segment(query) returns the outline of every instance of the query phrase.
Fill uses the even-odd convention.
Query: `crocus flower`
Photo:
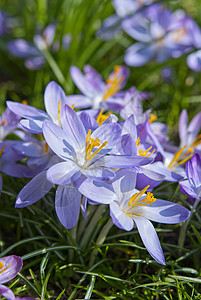
[[[47,113],[41,110],[31,106],[11,101],[7,101],[7,105],[9,109],[25,119],[21,120],[21,124],[24,128],[32,133],[42,133],[42,123],[46,120],[53,122],[56,124],[60,125],[60,114],[62,107],[66,104],[73,105],[67,99],[64,91],[56,82],[52,81],[47,86],[45,90],[44,97],[44,102]]]
[[[124,86],[126,82],[129,75],[129,71],[127,67],[121,66],[115,66],[113,71],[110,75],[108,79],[104,82],[100,74],[90,66],[86,65],[84,68],[84,76],[82,73],[77,67],[73,66],[71,67],[70,72],[73,80],[77,86],[81,91],[85,95],[77,95],[67,96],[70,102],[75,104],[75,107],[82,108],[92,107],[93,108],[99,108],[102,104],[107,110],[109,105],[112,105],[115,111],[115,104],[117,107],[117,111],[119,111],[119,101],[123,101],[124,95],[118,93]]]
[[[50,168],[47,172],[47,178],[52,182],[59,185],[68,184],[78,179],[81,175],[94,178],[97,180],[108,180],[114,177],[115,175],[111,168],[121,168],[133,165],[142,165],[150,162],[151,158],[126,155],[113,155],[108,152],[114,149],[121,135],[121,127],[116,123],[108,123],[100,126],[92,132],[90,129],[86,131],[84,124],[75,111],[67,105],[65,105],[61,113],[61,120],[62,128],[53,123],[46,121],[43,126],[43,134],[50,148],[64,161]]]
[[[9,18],[8,16],[4,11],[0,10],[0,36],[1,36],[7,33],[8,32]]]
[[[24,64],[28,69],[37,70],[42,68],[44,64],[46,59],[42,52],[44,50],[51,50],[51,46],[54,52],[59,50],[59,42],[57,41],[53,43],[55,35],[56,28],[54,24],[51,24],[46,27],[42,33],[43,34],[36,34],[34,37],[34,43],[29,42],[24,39],[17,39],[9,42],[8,44],[8,48],[11,54],[15,56],[20,58],[24,58],[25,60]],[[64,35],[63,39],[63,43],[64,49],[68,49],[71,39],[72,38],[68,35]]]
[[[12,255],[1,258],[0,259],[0,295],[4,296],[6,299],[10,300],[14,300],[16,299],[15,296],[11,290],[7,287],[3,285],[5,283],[14,278],[21,269],[23,264],[21,257],[13,255]]]
[[[133,66],[141,66],[145,64],[150,60],[155,59],[159,62],[163,62],[172,57],[178,57],[194,48],[195,40],[194,31],[201,37],[200,29],[194,20],[186,16],[183,11],[177,11],[173,13],[158,2],[137,14],[132,18],[129,19],[124,22],[124,28],[127,33],[139,42],[136,43],[128,48],[125,57],[126,64]]]
[[[197,198],[201,199],[201,159],[199,155],[197,154],[195,154],[192,158],[192,159],[187,162],[186,165],[186,170],[187,178],[189,179],[180,182],[179,185],[182,192],[186,194],[191,198],[195,199]]]
[[[189,217],[190,213],[187,209],[178,204],[164,200],[156,199],[152,193],[146,192],[149,186],[146,186],[140,191],[135,188],[136,178],[136,173],[124,170],[120,170],[116,172],[116,177],[112,180],[111,184],[103,182],[97,182],[89,178],[79,184],[79,191],[88,198],[97,203],[110,204],[110,215],[115,225],[121,229],[128,231],[132,230],[136,226],[144,244],[151,256],[159,263],[165,265],[165,261],[158,237],[154,228],[150,221],[159,222],[157,223],[176,224],[184,221]]]

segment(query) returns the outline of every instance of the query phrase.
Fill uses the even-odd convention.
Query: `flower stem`
[[[80,247],[83,248],[85,247],[92,233],[96,226],[96,225],[100,218],[106,206],[106,205],[101,204],[103,205],[99,205],[99,206],[95,212],[90,222],[86,228],[85,230],[85,234],[84,234],[82,239],[80,243]]]
[[[192,207],[190,216],[189,217],[184,223],[181,228],[179,237],[178,246],[180,246],[181,247],[180,252],[181,252],[184,245],[185,238],[188,225],[200,201],[201,192],[196,199]]]
[[[96,242],[96,246],[101,245],[103,244],[107,236],[107,235],[113,224],[111,217],[106,224],[105,224],[100,233]],[[96,247],[92,252],[90,258],[89,266],[91,267],[94,263],[96,256],[98,252],[98,250]]]

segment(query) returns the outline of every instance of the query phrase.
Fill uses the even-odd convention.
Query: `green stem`
[[[91,217],[93,214],[96,208],[96,206],[94,205],[90,205],[87,211],[87,220],[86,220],[83,218],[82,217],[78,226],[77,239],[79,241],[83,235],[83,231],[84,232],[88,222],[91,218]]]
[[[184,223],[181,228],[179,237],[178,246],[180,246],[181,247],[180,252],[181,252],[184,245],[184,243],[186,235],[187,228],[192,217],[200,201],[201,193],[200,191],[200,193],[196,199],[192,207],[190,216],[189,217]]]
[[[83,248],[85,247],[94,229],[100,218],[102,214],[104,209],[105,209],[106,205],[102,205],[104,204],[100,205],[99,206],[95,212],[89,224],[88,225],[85,230],[85,234],[84,234],[82,239],[80,243],[80,247]]]
[[[61,71],[56,62],[48,50],[45,49],[43,50],[42,51],[45,57],[53,72],[57,78],[57,79],[61,85],[65,88],[65,79]]]
[[[100,233],[96,242],[96,246],[101,245],[103,244],[107,236],[107,235],[113,224],[111,217],[106,224],[105,224]],[[90,258],[89,266],[91,267],[94,263],[96,257],[98,253],[98,249],[96,247],[92,252]]]
[[[70,236],[71,234],[70,244],[74,246],[76,245],[77,228],[77,223],[74,227],[69,230]],[[69,252],[69,261],[72,262],[73,262],[74,253],[74,249],[70,249]]]

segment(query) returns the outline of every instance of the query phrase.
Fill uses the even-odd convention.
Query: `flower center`
[[[134,194],[130,199],[128,203],[128,206],[126,212],[125,210],[126,215],[130,217],[135,216],[141,216],[141,214],[136,212],[133,212],[133,208],[138,207],[145,206],[150,204],[156,201],[156,199],[151,192],[147,192],[146,197],[141,198],[146,191],[150,186],[148,184],[145,188],[137,193]]]
[[[156,149],[155,148],[152,152],[148,153],[152,148],[152,146],[149,147],[149,148],[144,151],[141,149],[138,150],[138,154],[141,156],[147,157],[152,156],[150,155],[154,153]],[[141,145],[139,137],[138,136],[136,143],[137,148]]]
[[[115,66],[114,68],[114,72],[112,74],[106,81],[106,92],[105,92],[103,97],[103,101],[106,101],[107,98],[112,96],[118,92],[121,89],[122,85],[121,85],[124,80],[125,76],[123,75],[122,74],[122,67],[120,66]]]
[[[100,127],[103,123],[104,123],[104,121],[112,114],[110,113],[106,114],[108,115],[103,115],[103,109],[101,109],[101,110],[96,120],[97,120],[97,121]]]
[[[85,161],[89,161],[104,148],[107,143],[107,141],[106,141],[100,145],[100,141],[97,137],[95,140],[92,138],[91,137],[91,131],[90,128],[87,134],[85,145]],[[99,146],[99,148],[92,153],[92,150],[96,147]]]
[[[172,169],[184,163],[190,159],[193,155],[193,151],[194,152],[192,148],[190,146],[187,150],[187,146],[185,146],[183,147],[176,152],[173,158],[168,167],[168,169]]]

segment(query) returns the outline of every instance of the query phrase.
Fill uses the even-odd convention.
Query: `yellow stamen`
[[[148,192],[147,193],[146,197],[144,199],[140,200],[140,199],[146,191],[150,186],[148,184],[144,189],[139,192],[134,194],[130,199],[128,205],[129,208],[133,208],[139,206],[137,207],[142,206],[144,206],[152,203],[156,201],[156,199],[153,195],[152,193]]]
[[[3,126],[7,124],[7,121],[5,120],[4,119],[0,125],[1,126]]]
[[[49,147],[46,141],[45,142],[43,136],[40,132],[39,137],[41,141],[42,147],[42,152],[40,154],[44,153],[44,152],[48,153],[49,151]]]
[[[1,270],[4,266],[3,262],[0,262],[0,268]]]
[[[201,144],[201,134],[199,134],[194,140],[190,146],[190,147],[194,148],[200,144]]]
[[[149,119],[149,123],[151,123],[157,120],[157,115],[156,114],[152,114],[151,112]]]
[[[11,268],[11,264],[9,264],[6,268],[0,271],[0,275],[1,274],[6,271],[10,266]]]
[[[103,123],[104,123],[104,121],[112,114],[110,113],[106,114],[108,115],[103,115],[103,109],[101,109],[101,110],[96,120],[97,120],[97,121],[100,127]]]
[[[28,102],[25,100],[24,99],[21,103],[25,105],[28,105]]]
[[[3,146],[0,151],[0,158],[2,155],[6,145],[3,145]]]
[[[85,160],[88,161],[90,160],[98,153],[104,148],[107,143],[107,141],[106,141],[101,145],[100,145],[100,141],[97,137],[95,140],[92,138],[91,137],[91,131],[90,128],[87,134],[85,145]],[[91,153],[94,148],[98,146],[100,146],[94,153]]]
[[[123,69],[119,66],[115,66],[114,68],[114,72],[111,77],[106,80],[107,88],[107,89],[103,97],[103,101],[106,101],[107,98],[112,96],[118,92],[120,90],[121,86],[122,83],[125,77],[124,75],[121,75],[121,70]]]
[[[61,100],[59,100],[58,107],[58,123],[60,123],[60,119],[61,109]]]
[[[154,153],[156,149],[155,148],[152,152],[148,153],[152,148],[152,146],[149,147],[149,148],[144,151],[141,149],[138,150],[138,153],[140,156],[149,157]],[[138,136],[136,143],[137,148],[141,145],[139,137]]]
[[[193,155],[193,151],[194,152],[192,148],[191,147],[187,149],[187,152],[186,150],[187,146],[185,146],[183,147],[176,152],[173,158],[168,167],[170,169],[174,168],[184,163],[190,159]]]

